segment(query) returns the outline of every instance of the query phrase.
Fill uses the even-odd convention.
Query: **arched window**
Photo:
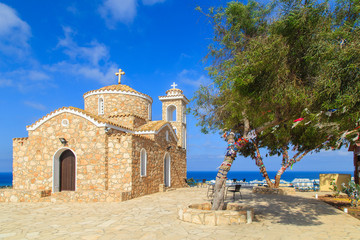
[[[182,148],[186,149],[186,129],[183,125],[182,132]]]
[[[101,96],[98,101],[98,113],[99,115],[103,115],[104,113],[104,100]]]
[[[173,105],[169,105],[167,108],[167,121],[176,121],[176,106]]]
[[[146,176],[146,172],[147,158],[146,150],[144,149],[143,148],[140,152],[140,175],[143,176],[141,177]]]
[[[171,183],[171,163],[170,154],[168,153],[166,153],[164,159],[164,181],[165,187],[170,187]]]
[[[186,123],[186,108],[187,107],[183,106],[183,123]]]
[[[149,104],[148,107],[148,117],[151,122],[152,119],[152,111],[151,104]]]
[[[167,131],[165,132],[166,140],[167,141],[169,141],[169,132]]]

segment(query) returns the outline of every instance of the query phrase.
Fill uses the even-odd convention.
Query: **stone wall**
[[[173,135],[169,133],[169,141],[166,141],[166,132],[169,128],[163,128],[157,135],[155,139],[160,146],[163,150],[162,154],[162,172],[164,165],[164,157],[166,152],[170,153],[171,165],[170,163],[171,169],[171,187],[177,188],[180,187],[185,187],[186,185],[185,181],[187,169],[186,154],[186,150],[178,146],[177,143],[173,137]],[[166,150],[170,145],[171,147],[167,152]]]
[[[332,188],[331,183],[334,179],[335,181],[335,183],[338,189],[341,189],[343,183],[347,186],[348,184],[351,179],[351,174],[321,174],[319,175],[320,185],[320,191],[332,191],[333,187]]]
[[[172,144],[173,144],[176,146],[177,143],[175,138],[173,134],[171,132],[171,128],[170,130],[168,126],[164,127],[157,133],[159,134],[153,135],[153,139],[161,146],[165,148]],[[168,142],[166,139],[166,132],[168,132]]]
[[[137,197],[157,192],[159,192],[159,185],[164,184],[164,159],[167,152],[170,154],[171,167],[170,171],[171,181],[171,187],[177,188],[186,186],[184,179],[186,178],[186,153],[183,149],[177,148],[175,141],[161,145],[149,139],[139,136],[133,136],[133,151],[132,155],[133,159],[132,180],[133,184],[132,191],[132,197]],[[140,176],[140,152],[143,148],[146,150],[147,156],[146,176]],[[171,146],[172,148],[167,151],[165,146]]]
[[[116,202],[125,201],[132,198],[130,192],[110,191],[87,191],[67,192],[63,192],[51,193],[51,191],[40,191],[22,190],[4,189],[0,189],[0,202],[14,202],[12,203],[21,202]]]
[[[45,122],[36,129],[29,132],[29,137],[26,139],[13,139],[13,188],[27,190],[48,190],[53,188],[53,164],[56,153],[68,149],[72,150],[75,154],[76,158],[76,190],[105,190],[106,184],[105,177],[106,173],[105,164],[105,133],[104,128],[99,128],[87,120],[79,116],[69,113],[62,113]],[[68,142],[65,147],[59,140],[59,138],[65,138]],[[65,118],[69,123],[66,127],[61,123]]]
[[[126,115],[112,115],[108,118],[113,122],[117,122],[116,123],[122,126],[129,127],[127,128],[133,129],[143,125],[147,123],[148,122],[146,119],[133,115],[128,114]]]
[[[254,216],[254,209],[237,203],[225,203],[225,210],[211,210],[211,203],[203,203],[201,204],[193,204],[186,207],[178,206],[178,218],[183,221],[197,224],[206,225],[216,226],[231,225],[235,225],[247,223],[251,223]]]
[[[22,190],[4,189],[0,189],[0,202],[41,202],[48,201],[44,198],[48,196],[49,195],[45,193],[48,191],[42,191]]]
[[[132,148],[131,150],[132,142],[132,138],[131,134],[122,133],[117,131],[112,132],[114,133],[109,134],[108,139],[108,148],[107,152],[108,160],[108,174],[109,190],[115,191],[121,191],[130,192],[132,187],[131,179],[132,169]]]
[[[95,115],[99,115],[98,112],[98,101],[101,96],[104,100],[104,114],[99,116],[107,118],[112,115],[133,114],[137,115],[145,119],[149,119],[149,105],[151,105],[150,101],[144,98],[137,96],[129,95],[118,93],[99,93],[97,94],[91,95],[85,98],[84,102],[85,104],[85,110]]]

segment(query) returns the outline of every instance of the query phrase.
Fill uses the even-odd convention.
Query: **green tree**
[[[343,143],[347,143],[356,135],[360,113],[360,0],[341,0],[331,4],[327,1],[322,2],[293,0],[281,0],[264,5],[250,0],[246,5],[236,1],[228,3],[225,8],[210,9],[206,15],[212,22],[214,30],[214,38],[207,57],[212,63],[208,70],[213,82],[210,86],[202,86],[195,94],[193,111],[203,132],[215,131],[236,133],[227,135],[228,150],[223,163],[220,168],[216,179],[213,209],[219,209],[223,206],[224,187],[227,174],[237,154],[253,158],[270,187],[278,187],[282,173],[310,152],[323,149],[340,148]],[[281,166],[273,184],[269,178],[259,149],[266,149],[269,156],[277,155],[282,157]],[[296,153],[289,157],[290,147]]]

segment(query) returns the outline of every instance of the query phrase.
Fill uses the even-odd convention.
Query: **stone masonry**
[[[184,136],[173,131],[174,122],[163,121],[151,121],[151,108],[152,100],[148,95],[140,93],[125,85],[120,84],[104,87],[84,94],[85,110],[72,107],[63,107],[52,112],[27,127],[29,137],[13,139],[13,189],[0,190],[0,202],[67,201],[87,202],[92,201],[121,201],[157,192],[164,186],[165,178],[170,179],[170,186],[176,188],[185,186],[186,170],[186,150],[179,142]],[[64,152],[68,152],[74,160],[75,175],[74,179],[66,175],[69,170],[62,164]],[[145,176],[140,175],[141,162],[140,152],[143,148],[146,152],[146,172]],[[75,189],[65,191],[62,184],[66,177],[75,182]],[[175,106],[181,103],[180,109],[186,105],[186,101],[174,99]],[[165,172],[165,159],[170,161],[169,172]],[[181,119],[179,123],[183,124],[183,118],[176,118]],[[62,143],[59,139],[66,140]],[[176,112],[182,115],[181,111]],[[165,101],[171,102],[171,99]]]

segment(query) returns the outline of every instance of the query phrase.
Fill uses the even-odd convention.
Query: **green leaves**
[[[328,1],[321,2],[293,0],[279,0],[267,5],[262,5],[254,1],[243,4],[239,2],[229,2],[225,8],[210,9],[207,15],[214,25],[214,36],[213,43],[209,48],[208,60],[212,63],[207,69],[213,80],[213,86],[201,87],[194,97],[195,105],[193,111],[199,120],[199,125],[203,127],[204,132],[228,129],[244,134],[251,130],[256,130],[258,135],[256,141],[260,146],[269,150],[270,155],[279,154],[289,145],[293,145],[300,151],[327,149],[337,144],[335,139],[345,131],[354,129],[358,125],[360,106],[360,0],[339,0],[331,8]],[[253,155],[251,146],[243,149],[242,155]],[[294,120],[301,117],[306,119],[294,127]],[[339,109],[334,114],[325,115],[328,109]],[[320,144],[327,140],[327,144]]]

